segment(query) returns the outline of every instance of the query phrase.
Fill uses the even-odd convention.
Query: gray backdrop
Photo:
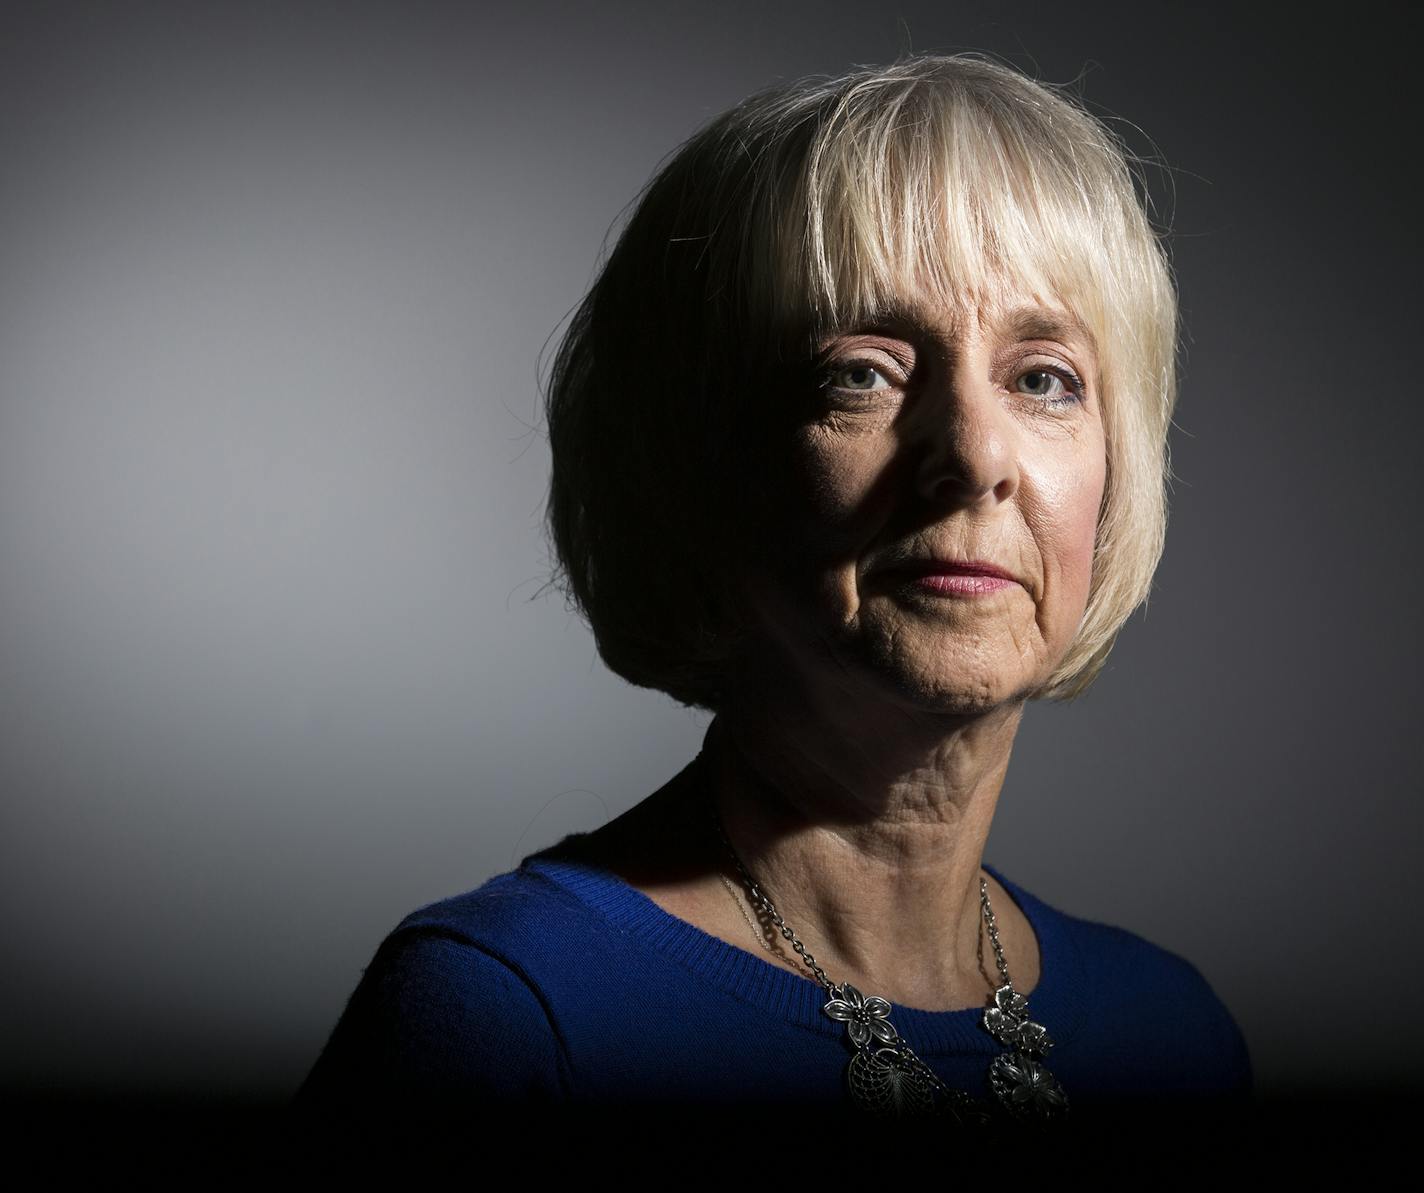
[[[1223,5],[665,3],[587,5],[7,4],[0,11],[0,772],[3,782],[3,1083],[10,1089],[286,1096],[305,1074],[381,937],[410,909],[476,885],[566,832],[596,826],[657,788],[696,752],[707,718],[612,677],[552,589],[539,525],[549,466],[537,391],[541,349],[590,282],[604,233],[666,152],[726,105],[774,80],[893,59],[901,50],[989,50],[1119,117],[1133,146],[1170,164],[1151,181],[1171,238],[1188,332],[1169,544],[1149,610],[1133,617],[1095,690],[1074,707],[1030,707],[986,856],[1054,906],[1130,928],[1196,962],[1244,1025],[1263,1090],[1399,1080],[1421,1054],[1413,1004],[1419,912],[1420,768],[1412,683],[1417,662],[1418,215],[1408,171],[1418,118],[1400,30],[1355,4],[1362,28],[1282,29]]]

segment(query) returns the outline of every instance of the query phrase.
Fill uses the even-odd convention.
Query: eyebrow
[[[1078,344],[1090,351],[1095,359],[1099,353],[1098,341],[1090,328],[1069,312],[1032,304],[1025,304],[1010,309],[1001,316],[1000,325],[1002,331],[1019,339],[1053,339]],[[869,313],[858,327],[880,329],[893,333],[915,329],[929,330],[933,327],[931,310],[915,301],[897,300]],[[856,328],[844,327],[833,331],[830,336],[851,334]]]
[[[1098,351],[1096,338],[1088,327],[1072,314],[1030,305],[1015,308],[1009,312],[1003,321],[1003,327],[1018,338],[1053,339],[1078,342],[1090,350],[1096,358]]]

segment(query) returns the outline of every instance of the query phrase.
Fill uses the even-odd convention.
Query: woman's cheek
[[[1073,576],[1075,588],[1085,603],[1091,584],[1099,516],[1105,481],[1105,466],[1099,462],[1095,467],[1079,471],[1081,482],[1072,487],[1065,509],[1064,527],[1066,563]]]

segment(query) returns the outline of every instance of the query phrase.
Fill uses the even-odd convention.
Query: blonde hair
[[[1068,699],[1083,693],[1100,672],[1124,622],[1147,597],[1164,546],[1170,476],[1167,436],[1177,392],[1178,310],[1170,263],[1135,188],[1137,159],[1069,93],[978,54],[910,56],[884,68],[797,80],[750,95],[685,142],[635,199],[636,209],[559,344],[545,406],[553,463],[546,519],[559,564],[554,579],[588,620],[606,665],[633,683],[666,691],[684,704],[719,710],[742,626],[728,577],[737,557],[740,473],[756,459],[780,367],[796,367],[822,335],[859,322],[920,291],[956,309],[995,301],[1008,287],[1063,307],[1087,327],[1096,343],[1107,465],[1089,596],[1076,638],[1033,698]],[[726,382],[738,367],[758,370],[765,387]]]

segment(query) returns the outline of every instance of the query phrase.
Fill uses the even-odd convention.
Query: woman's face
[[[1060,307],[1023,297],[959,316],[951,309],[909,303],[892,317],[829,337],[797,393],[767,395],[795,412],[778,424],[750,528],[751,566],[743,576],[756,658],[765,673],[809,684],[836,700],[891,697],[924,711],[973,713],[1027,697],[1059,663],[1077,631],[1089,593],[1096,526],[1107,471],[1096,362],[1090,339]],[[993,587],[933,577],[934,560],[987,560],[1013,577]]]

